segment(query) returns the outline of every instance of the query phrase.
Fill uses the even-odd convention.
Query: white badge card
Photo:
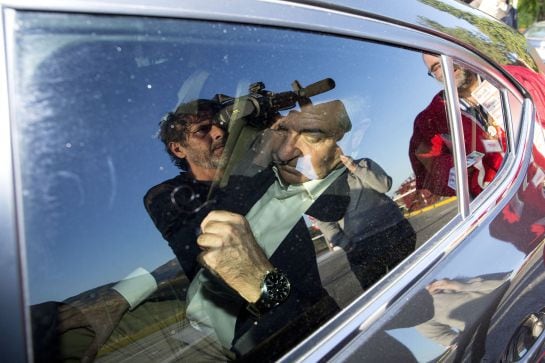
[[[472,166],[483,158],[484,154],[480,152],[476,151],[474,151],[467,155],[466,160],[467,166],[468,168]]]
[[[456,183],[455,168],[453,167],[450,169],[448,181],[448,185],[451,189],[456,190]]]
[[[482,105],[494,120],[499,121],[503,120],[503,116],[500,93],[498,89],[485,80],[471,93],[474,98]]]
[[[485,151],[488,153],[498,152],[499,153],[503,152],[500,142],[497,140],[482,140]]]

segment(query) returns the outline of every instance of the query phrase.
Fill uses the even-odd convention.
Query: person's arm
[[[488,294],[498,288],[501,284],[505,282],[505,279],[501,278],[485,279],[481,277],[477,277],[466,281],[460,281],[448,279],[437,280],[430,284],[427,288],[432,295],[440,290],[445,290],[459,292],[474,292],[480,295]]]
[[[126,313],[135,309],[159,289],[159,285],[172,281],[170,275],[165,279],[156,274],[155,270],[150,273],[140,266],[113,286],[102,286],[80,294],[66,300],[58,307],[59,335],[74,329],[89,328],[95,333],[93,340],[84,355],[83,361],[92,361],[102,346],[107,341]],[[165,299],[164,295],[159,298]],[[167,299],[173,298],[169,295]],[[158,268],[163,268],[163,265]]]
[[[94,290],[81,294],[74,298],[68,299],[65,303],[60,305],[58,309],[58,334],[63,334],[73,329],[84,328],[89,328],[93,331],[95,335],[92,342],[85,352],[81,360],[83,362],[88,362],[93,361],[99,350],[108,339],[121,320],[125,313],[129,310],[130,306],[126,299],[114,289],[108,288],[101,290]]]
[[[392,178],[376,163],[370,159],[363,158],[362,160],[352,161],[354,167],[351,171],[356,177],[360,179],[363,185],[368,188],[373,189],[380,193],[385,193],[389,191],[392,185]]]
[[[298,267],[288,267],[284,265],[285,270],[274,265],[269,261],[265,253],[258,244],[245,217],[239,214],[221,210],[210,212],[201,224],[202,233],[197,241],[203,251],[199,257],[199,261],[206,269],[236,292],[241,299],[241,303],[246,302],[249,313],[258,319],[268,320],[273,308],[286,309],[292,312],[305,310],[315,303],[325,291],[320,285],[315,254],[311,252],[297,260]],[[261,289],[267,275],[273,271],[284,277],[275,281],[279,284],[272,289],[274,298],[268,299]],[[307,283],[302,283],[297,269],[303,269],[305,276],[317,276],[316,280],[304,278]],[[307,229],[301,220],[302,228]],[[316,275],[312,272],[316,268]]]
[[[454,344],[459,334],[450,326],[446,324],[440,323],[433,319],[430,320],[416,326],[416,330],[420,332],[423,336],[432,340],[445,347],[448,347]]]
[[[328,243],[334,246],[339,246],[345,250],[350,247],[350,240],[346,236],[342,230],[338,222],[326,222],[317,220],[316,223]]]
[[[192,280],[200,267],[197,261],[197,256],[201,252],[196,242],[198,226],[197,222],[199,210],[202,206],[199,201],[204,197],[190,199],[190,203],[184,203],[188,200],[177,200],[178,205],[172,201],[176,201],[176,188],[180,195],[186,193],[201,196],[207,196],[207,187],[187,180],[185,184],[176,185],[169,183],[163,183],[149,190],[144,199],[145,208],[157,229],[168,243],[181,266],[188,279]]]
[[[131,311],[135,308],[148,297],[157,290],[157,282],[153,275],[143,268],[139,267],[132,272],[126,277],[111,288],[116,291],[126,300],[129,305]]]
[[[446,135],[436,134],[425,142],[421,142],[418,146],[415,151],[416,156],[421,163],[425,166],[428,172],[433,172],[435,167],[437,167],[437,162],[439,162],[446,156],[452,158],[452,154],[450,150],[449,143]]]
[[[453,155],[450,152],[443,136],[437,134],[431,138],[429,147],[426,143],[422,142],[415,149],[415,157],[424,167],[424,171],[416,177],[421,179],[420,187],[430,190],[433,193],[439,195],[453,195],[453,189],[448,184],[451,171],[454,165]]]
[[[257,243],[253,235],[248,222],[243,216],[226,211],[211,211],[204,219],[201,224],[201,233],[197,240],[198,245],[204,251],[197,257],[201,264],[214,274],[218,276],[249,303],[254,303],[261,297],[261,287],[262,279],[268,271],[272,271],[274,268],[267,258],[264,252]]]
[[[110,288],[81,294],[71,299],[59,308],[60,334],[72,329],[90,327],[95,333],[95,338],[85,354],[88,360],[93,360],[101,346],[106,342],[125,314],[130,310],[134,309],[156,291],[159,283],[154,275],[142,268],[137,268],[126,277]],[[176,218],[180,217],[179,212],[174,207],[170,199],[172,189],[165,186],[155,189],[145,197],[146,207],[157,227],[163,235],[174,236],[188,232],[181,228],[176,228]],[[193,271],[193,266],[197,265],[196,258],[199,251],[193,238],[193,249],[198,252],[193,254],[193,258],[187,255],[175,254],[182,257],[181,263],[188,271]],[[182,251],[184,246],[178,246]]]

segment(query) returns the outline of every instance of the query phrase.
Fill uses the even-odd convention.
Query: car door
[[[480,322],[489,319],[509,285],[510,276],[527,256],[536,256],[532,248],[521,247],[507,237],[490,238],[493,223],[514,192],[511,181],[522,182],[512,171],[524,166],[523,141],[530,136],[531,104],[502,72],[463,47],[431,34],[367,17],[297,5],[276,21],[267,15],[285,8],[280,4],[249,4],[256,18],[242,16],[228,5],[187,3],[183,8],[168,6],[140,10],[118,4],[103,6],[104,13],[87,5],[59,8],[57,12],[5,10],[11,136],[8,151],[16,187],[5,198],[10,211],[7,232],[18,236],[21,268],[11,265],[6,276],[22,275],[12,289],[24,286],[24,303],[34,354],[84,355],[96,335],[87,328],[68,331],[68,351],[61,343],[67,335],[50,334],[59,306],[86,308],[107,305],[106,292],[137,267],[152,272],[159,288],[125,314],[97,352],[97,359],[106,361],[127,358],[139,361],[196,357],[209,342],[190,334],[191,327],[184,314],[189,279],[175,259],[175,255],[147,215],[141,199],[149,188],[179,173],[156,138],[158,121],[182,102],[224,94],[238,99],[251,93],[250,84],[261,81],[274,93],[294,90],[294,80],[304,86],[330,77],[336,86],[310,98],[314,104],[342,101],[351,121],[351,129],[337,142],[343,153],[355,161],[367,160],[379,166],[392,179],[390,188],[380,193],[381,200],[396,208],[384,218],[384,208],[370,209],[365,216],[381,215],[358,241],[387,240],[391,245],[380,245],[375,253],[381,266],[364,285],[356,269],[358,261],[343,244],[335,245],[325,231],[341,227],[348,233],[359,234],[347,214],[342,222],[320,227],[319,219],[309,213],[302,216],[313,240],[315,264],[323,287],[341,311],[308,338],[309,333],[271,350],[276,359],[291,351],[284,359],[386,357],[422,360],[467,353],[483,331]],[[441,125],[441,148],[450,158],[444,169],[432,168],[430,175],[442,175],[442,192],[420,187],[410,149],[417,122],[433,103],[433,121]],[[470,150],[464,107],[458,98],[457,73],[460,69],[477,75],[490,95],[476,101],[494,120],[501,139],[490,137],[489,150]],[[459,338],[456,344],[433,341],[434,312],[458,308],[465,299],[476,304],[465,323],[448,329]],[[399,249],[392,228],[403,221],[414,230],[414,250],[396,257],[386,257]],[[465,156],[473,152],[499,154],[493,175],[480,181],[476,161]],[[429,285],[445,280],[466,288],[467,294],[454,299],[439,288]],[[430,75],[422,54],[437,56],[442,83]],[[367,205],[353,197],[353,217]],[[414,155],[432,155],[416,145]],[[435,289],[443,292],[437,302],[430,290]],[[447,305],[456,299],[460,305]]]

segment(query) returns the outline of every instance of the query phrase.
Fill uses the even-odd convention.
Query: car
[[[541,21],[533,24],[528,27],[524,33],[527,39],[529,44],[536,49],[541,58],[541,59],[545,59],[545,21]]]
[[[386,361],[544,361],[545,355],[545,74],[541,60],[535,55],[530,30],[525,36],[457,0],[353,1],[163,0],[23,1],[0,0],[2,14],[0,32],[0,155],[2,159],[0,249],[2,356],[9,362],[79,360],[148,362],[153,361]],[[188,157],[162,141],[161,126],[180,113],[201,115],[187,109],[197,101],[216,106],[205,127],[190,131],[203,137],[212,130],[226,139],[217,168],[224,178],[172,184],[178,174],[194,178],[168,160]],[[249,274],[260,297],[250,298],[210,259],[211,253],[244,241],[261,258],[251,266],[271,265],[263,275]],[[231,226],[218,234],[219,245],[205,245],[211,216],[220,216],[226,208]],[[154,192],[167,197],[161,208],[154,207]],[[249,253],[229,256],[232,261],[247,261]],[[244,238],[232,239],[236,230],[245,230]],[[289,204],[278,203],[284,190]],[[202,150],[219,156],[218,147]],[[271,158],[276,163],[276,180],[270,166]]]

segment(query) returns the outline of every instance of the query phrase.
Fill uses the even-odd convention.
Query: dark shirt
[[[198,181],[189,176],[185,171],[174,178],[165,181],[151,188],[144,197],[145,208],[159,231],[172,249],[186,275],[189,280],[193,279],[201,266],[197,262],[197,256],[201,251],[195,241],[200,230],[200,223],[214,202],[212,201],[207,202],[207,196],[211,183]]]

